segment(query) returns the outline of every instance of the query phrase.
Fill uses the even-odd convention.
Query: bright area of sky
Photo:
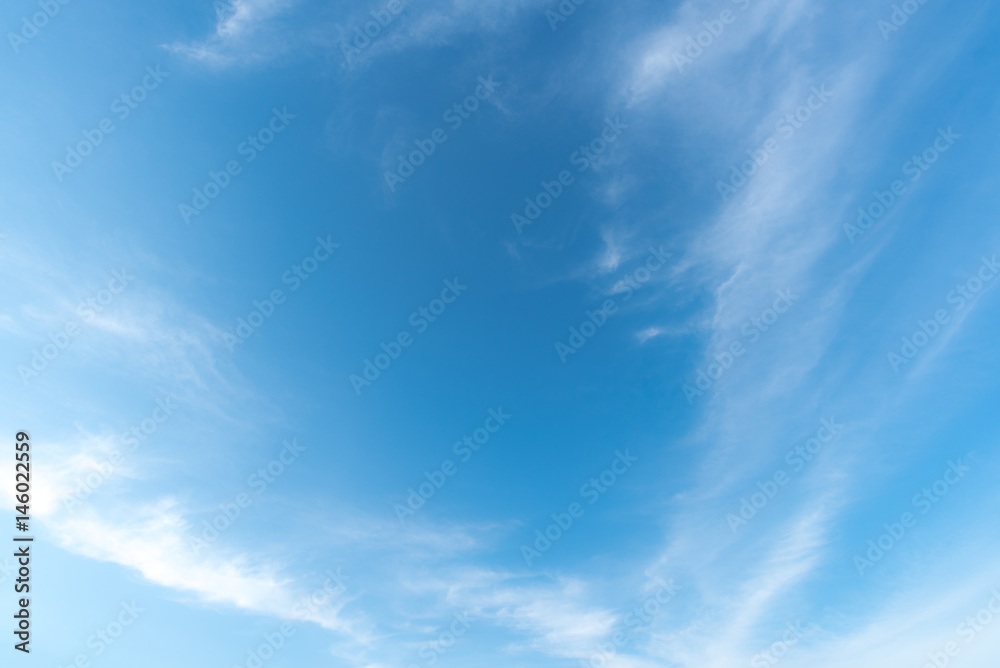
[[[0,207],[3,471],[0,540],[14,535],[13,435],[26,429],[32,441],[32,654],[13,651],[13,550],[0,555],[5,666],[447,668],[539,667],[995,667],[1000,651],[1000,583],[997,479],[1000,149],[1000,7],[991,2],[766,0],[664,1],[501,0],[345,3],[267,0],[130,3],[12,0],[2,6]]]

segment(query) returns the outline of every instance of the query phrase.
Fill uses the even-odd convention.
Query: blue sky
[[[10,660],[37,666],[205,666],[722,668],[732,666],[995,666],[1000,651],[997,460],[998,204],[1000,10],[986,2],[866,3],[748,0],[702,2],[444,1],[333,4],[296,0],[132,4],[18,1],[4,5],[0,252],[3,433],[30,432],[33,445],[33,652]],[[14,525],[12,472],[0,479],[4,521]],[[9,558],[0,562],[6,606],[13,606]]]

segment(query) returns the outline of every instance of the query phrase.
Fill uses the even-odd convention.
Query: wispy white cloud
[[[398,20],[398,26],[390,26],[356,57],[344,65],[352,67],[365,64],[373,59],[392,53],[413,49],[440,47],[452,43],[457,39],[473,34],[499,34],[509,29],[528,12],[535,12],[538,20],[544,22],[543,8],[547,6],[546,0],[485,0],[478,2],[470,0],[436,0],[429,2],[408,2]],[[336,40],[329,45],[340,53],[340,44],[348,42],[354,37],[354,29],[372,18],[366,11],[357,11],[339,18],[340,33]]]
[[[809,479],[810,491],[769,509],[774,517],[755,526],[756,543],[737,546],[726,532],[720,507],[754,484],[762,462],[775,455],[776,415],[785,426],[802,412],[815,411],[820,395],[839,405],[852,400],[837,396],[834,379],[818,370],[844,320],[844,313],[873,258],[870,254],[843,261],[830,259],[845,242],[840,227],[850,198],[832,194],[829,185],[847,158],[891,56],[865,42],[818,67],[806,68],[790,43],[775,44],[792,27],[800,31],[822,3],[754,3],[681,74],[673,57],[724,5],[686,2],[668,27],[654,28],[636,49],[635,66],[625,94],[632,116],[670,112],[673,121],[703,133],[708,128],[728,143],[715,153],[732,150],[732,157],[720,155],[723,166],[773,133],[775,120],[800,104],[812,84],[825,83],[837,93],[834,101],[791,139],[735,196],[710,213],[679,265],[685,288],[711,290],[713,314],[706,324],[705,360],[724,350],[739,334],[741,325],[760,313],[774,289],[789,288],[810,296],[788,329],[775,328],[757,350],[728,372],[697,408],[701,416],[686,441],[709,447],[700,472],[691,481],[691,489],[666,503],[667,541],[651,570],[661,575],[682,573],[691,593],[685,621],[665,620],[654,630],[647,656],[685,666],[745,666],[754,654],[774,642],[760,622],[778,617],[808,593],[810,580],[827,557],[828,544],[844,511],[860,493],[848,470],[849,457]],[[848,648],[848,637],[813,626],[809,642],[801,643],[799,656],[784,659],[786,665],[818,665],[819,657],[860,656]],[[736,61],[755,43],[772,50],[773,66],[749,72]],[[726,84],[752,75],[769,96],[753,98],[726,88]],[[861,613],[872,625],[892,624],[892,615],[874,606]],[[637,332],[641,343],[670,332],[665,325],[652,325]],[[867,415],[880,404],[853,402]],[[871,653],[892,662],[889,651]],[[773,546],[762,556],[755,546]],[[722,166],[719,179],[725,179],[729,168]]]
[[[606,638],[621,620],[619,615],[594,603],[595,593],[584,581],[573,578],[540,578],[498,570],[465,568],[440,571],[433,575],[424,574],[404,580],[404,587],[413,591],[438,594],[450,609],[467,611],[478,619],[517,631],[524,638],[507,645],[506,650],[514,654],[536,652],[559,658],[589,658],[598,642]]]
[[[37,474],[33,497],[34,520],[57,545],[73,553],[135,570],[152,583],[194,596],[203,603],[231,606],[248,613],[262,614],[293,621],[312,622],[361,644],[371,642],[371,626],[359,615],[348,615],[342,611],[355,592],[351,592],[323,605],[305,604],[320,583],[309,584],[286,574],[277,559],[245,552],[231,553],[215,544],[193,551],[191,540],[197,536],[181,503],[173,497],[122,504],[108,498],[67,505],[63,502],[77,491],[78,482],[95,473],[108,477],[106,457],[117,445],[102,439],[91,438],[73,448],[67,445],[35,450]],[[5,503],[14,503],[13,485],[5,479],[0,487]],[[116,466],[114,476],[128,472]]]
[[[292,50],[294,41],[291,35],[282,35],[280,31],[275,30],[274,19],[297,4],[297,0],[217,0],[214,5],[217,19],[213,33],[203,40],[185,43],[179,42],[164,46],[169,50],[212,67],[222,67],[251,64],[271,60]]]
[[[380,25],[379,32],[359,49],[351,45],[358,31],[374,20],[372,12],[387,14],[386,3],[349,6],[323,7],[316,3],[304,3],[299,0],[222,0],[226,7],[216,9],[217,19],[213,32],[202,40],[173,43],[164,47],[215,68],[266,63],[283,57],[307,55],[326,50],[347,70],[362,67],[381,57],[407,50],[444,46],[471,34],[500,33],[522,18],[525,10],[533,10],[538,20],[545,21],[542,11],[545,0],[531,0],[471,2],[467,0],[439,0],[435,2],[404,2],[401,12],[392,15],[392,23]],[[281,23],[280,17],[293,14],[300,7],[309,12],[309,25],[293,29]],[[345,56],[345,50],[352,52],[350,57]]]
[[[795,0],[791,2],[776,0],[734,0],[730,3],[708,2],[701,0],[687,0],[676,9],[675,18],[669,24],[653,29],[636,44],[635,70],[626,79],[625,89],[629,91],[632,105],[643,104],[665,86],[695,79],[702,88],[715,90],[721,82],[720,69],[731,68],[733,56],[745,50],[757,39],[771,43],[819,8],[813,0]],[[702,38],[703,45],[697,42],[698,34],[709,30],[707,38]],[[721,20],[722,12],[728,12],[732,19],[727,23]],[[707,22],[713,24],[714,31],[705,26]]]

